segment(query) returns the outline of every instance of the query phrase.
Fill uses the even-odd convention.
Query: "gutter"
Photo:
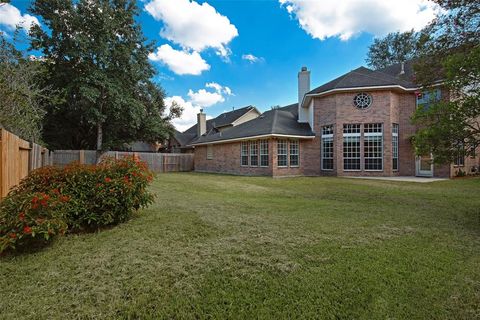
[[[232,142],[248,140],[266,138],[284,138],[305,139],[313,139],[317,136],[301,136],[295,135],[275,134],[265,134],[263,135],[251,136],[239,138],[235,138],[223,140],[219,140],[215,141],[198,143],[187,145],[189,147],[199,146],[213,144],[217,144],[228,143]]]
[[[375,86],[361,87],[339,88],[333,89],[326,91],[318,93],[306,94],[303,98],[301,103],[303,109],[307,99],[313,97],[318,97],[338,92],[347,92],[356,90],[359,91],[378,90],[395,89],[399,89],[408,92],[414,92],[422,89],[423,87],[406,88],[400,85],[389,85],[385,86]],[[442,80],[440,80],[430,86],[434,87],[442,85],[445,82]]]

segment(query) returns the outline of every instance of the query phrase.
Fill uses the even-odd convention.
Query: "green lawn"
[[[198,174],[166,174],[158,176],[152,188],[158,197],[155,204],[127,223],[99,233],[63,237],[39,252],[0,258],[0,319],[89,319],[227,318],[416,319],[480,319],[480,178],[422,184],[334,178],[303,178],[279,179]]]

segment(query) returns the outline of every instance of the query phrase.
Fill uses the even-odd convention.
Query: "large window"
[[[269,147],[268,140],[260,140],[260,166],[264,167],[268,167],[269,165],[269,154],[268,149]]]
[[[361,133],[359,124],[344,124],[343,129],[343,150],[344,166],[344,170],[361,170],[360,155],[360,137]]]
[[[248,142],[245,141],[241,143],[241,166],[248,166],[249,162],[248,147]]]
[[[392,168],[395,172],[399,170],[399,161],[398,163],[399,155],[399,125],[397,124],[393,124],[392,127]]]
[[[333,125],[328,125],[330,126],[326,126],[322,127],[322,160],[321,167],[322,165],[322,170],[333,170],[333,165],[334,145],[333,141],[334,137]]]
[[[258,145],[257,141],[251,141],[250,144],[250,166],[258,166]]]
[[[372,124],[364,124],[364,167],[366,171],[379,171],[383,170],[383,125],[380,123],[376,123]]]
[[[424,109],[424,110],[428,110],[432,104],[433,104],[441,100],[441,90],[439,89],[432,89],[434,90],[430,90],[417,93],[417,107],[420,107]]]
[[[278,140],[277,145],[277,165],[280,167],[287,167],[288,165],[288,147],[287,140]]]
[[[293,167],[298,167],[299,165],[299,141],[297,140],[291,140],[290,143],[290,147],[289,151],[290,157],[290,166]]]

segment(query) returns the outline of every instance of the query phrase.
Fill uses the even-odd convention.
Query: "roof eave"
[[[379,90],[394,89],[398,89],[409,92],[413,92],[422,88],[421,87],[407,88],[400,85],[389,85],[385,86],[371,86],[359,87],[337,88],[318,93],[307,93],[302,100],[302,108],[308,107],[311,97],[319,97],[328,95],[339,92],[347,92],[357,90],[355,91],[364,90]]]
[[[306,136],[300,135],[278,134],[266,134],[262,135],[248,136],[245,137],[220,140],[205,142],[196,143],[188,145],[192,147],[213,144],[229,143],[234,142],[254,139],[267,138],[276,138],[274,137],[283,138],[304,139],[314,139],[316,135]]]

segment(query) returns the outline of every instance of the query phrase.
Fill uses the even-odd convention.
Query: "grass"
[[[158,176],[152,188],[157,196],[157,203],[127,223],[98,233],[64,237],[38,252],[0,258],[0,319],[92,319],[227,318],[416,319],[480,319],[480,179],[465,179],[424,184],[334,178],[303,178],[281,179],[194,174],[166,174]]]

